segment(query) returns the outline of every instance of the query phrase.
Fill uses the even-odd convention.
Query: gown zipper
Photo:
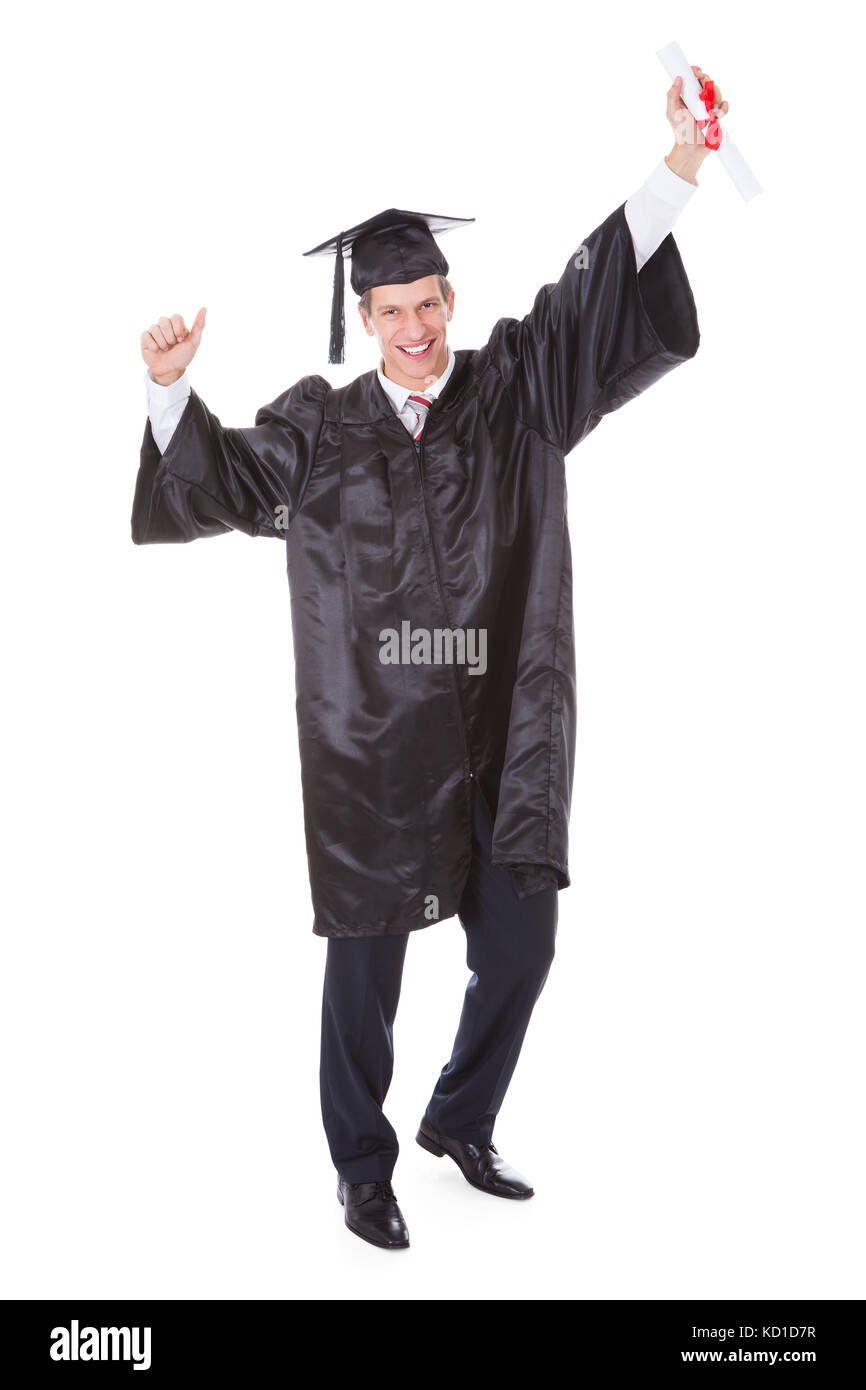
[[[427,505],[424,471],[424,431],[423,429],[418,443],[411,437],[411,447],[416,459],[421,489],[425,534],[433,560],[434,570],[441,608],[450,630],[451,626],[440,575],[438,557],[433,537]],[[464,744],[464,754],[469,780],[475,780],[476,774],[472,764],[465,713],[456,668],[450,663],[462,739]]]

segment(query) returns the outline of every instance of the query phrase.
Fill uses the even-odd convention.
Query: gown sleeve
[[[150,420],[146,421],[131,517],[132,540],[136,544],[184,542],[238,530],[250,536],[268,536],[285,540],[287,528],[299,508],[314,463],[326,396],[331,387],[322,377],[306,377],[257,412],[253,428],[224,428],[194,389],[163,455],[154,441]]]
[[[667,235],[639,272],[624,202],[572,253],[558,282],[541,287],[530,311],[522,320],[503,318],[495,325],[486,348],[488,366],[500,376],[513,410],[523,422],[567,454],[603,417],[637,395],[673,368],[695,355],[700,340],[694,299],[673,234]]]

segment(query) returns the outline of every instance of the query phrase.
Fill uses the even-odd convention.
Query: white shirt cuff
[[[147,392],[148,414],[150,421],[153,438],[161,454],[165,453],[172,436],[186,407],[191,388],[187,370],[174,382],[166,386],[156,383],[146,368],[145,377]]]
[[[632,236],[638,272],[650,258],[673,228],[679,214],[696,191],[698,186],[680,177],[662,159],[638,191],[625,204],[625,216]]]
[[[652,172],[644,185],[650,192],[681,210],[697,190],[697,183],[693,183],[677,174],[667,164],[666,159],[662,159]]]
[[[166,386],[156,383],[147,368],[145,375],[145,379],[147,386],[148,399],[162,408],[168,407],[178,401],[186,399],[190,392],[190,380],[186,369],[176,381]]]

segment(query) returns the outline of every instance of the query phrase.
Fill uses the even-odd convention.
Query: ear
[[[447,308],[447,320],[450,321],[452,317],[455,298],[455,292],[452,288],[448,301]]]
[[[357,306],[362,323],[366,332],[369,336],[373,336],[374,331],[359,302]]]

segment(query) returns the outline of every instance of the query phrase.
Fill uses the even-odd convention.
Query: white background
[[[729,4],[722,11],[671,4],[436,4],[51,6],[5,20],[3,273],[4,909],[2,975],[3,1297],[446,1299],[863,1298],[864,484],[860,413],[863,323],[858,33],[848,7]],[[325,941],[314,936],[303,835],[285,549],[238,533],[188,546],[133,547],[128,523],[146,409],[139,333],[162,313],[209,311],[192,382],[225,424],[251,425],[256,409],[310,371],[340,383],[376,364],[348,295],[348,364],[326,365],[332,263],[300,252],[390,204],[478,219],[443,242],[456,291],[452,345],[479,347],[500,315],[522,316],[588,233],[635,190],[672,145],[657,49],[675,38],[723,87],[732,132],[766,191],[746,205],[711,158],[675,231],[696,300],[703,341],[697,356],[603,423],[568,462],[580,708],[569,889],[560,894],[559,950],[495,1133],[499,1149],[537,1185],[531,1203],[489,1201],[412,1142],[418,1120],[451,1044],[466,976],[457,918],[410,940],[387,1109],[403,1143],[394,1181],[413,1241],[405,1255],[374,1250],[345,1232],[318,1108],[318,1026]]]

